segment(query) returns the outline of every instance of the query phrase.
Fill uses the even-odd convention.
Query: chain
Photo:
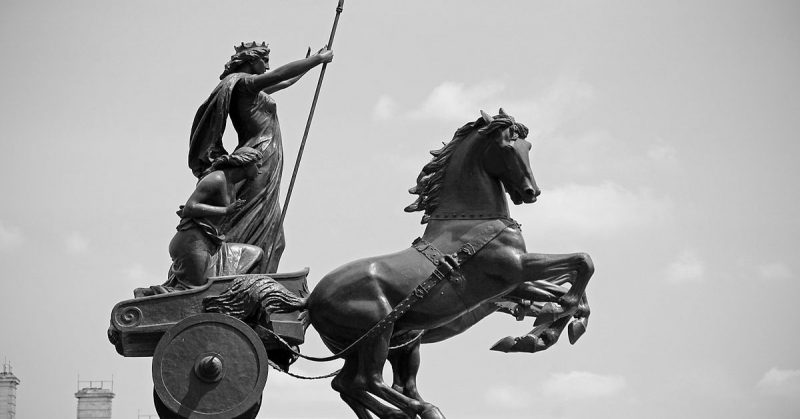
[[[268,359],[267,361],[272,368],[278,371],[295,378],[307,380],[313,380],[324,379],[336,376],[342,370],[340,369],[328,374],[319,376],[305,376],[297,374],[292,373],[284,369],[273,361]]]
[[[273,361],[268,359],[268,363],[273,369],[295,378],[306,380],[316,380],[330,378],[336,376],[341,370],[341,368],[331,373],[319,376],[305,376],[289,372]],[[388,348],[391,350],[398,349],[409,345],[419,340],[425,332],[423,331],[404,343]],[[277,340],[284,345],[285,345],[288,350],[295,352],[293,348],[276,334],[274,332],[270,331]],[[299,351],[294,354],[299,355]]]

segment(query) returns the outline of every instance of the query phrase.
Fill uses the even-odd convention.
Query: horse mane
[[[459,145],[477,129],[478,135],[487,136],[497,130],[502,130],[510,127],[521,139],[528,136],[528,128],[520,123],[516,123],[513,117],[505,114],[499,114],[488,125],[483,118],[467,123],[456,131],[451,141],[443,144],[442,148],[430,151],[433,159],[423,167],[416,181],[417,185],[409,189],[409,193],[418,195],[416,201],[404,208],[405,212],[425,211],[422,220],[423,224],[427,223],[439,204],[440,190],[450,158]]]

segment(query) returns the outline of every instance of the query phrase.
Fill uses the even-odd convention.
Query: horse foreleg
[[[521,258],[524,281],[507,296],[523,300],[523,307],[513,307],[509,311],[518,318],[529,315],[536,317],[533,330],[524,336],[517,338],[509,336],[499,341],[490,349],[505,352],[538,352],[546,349],[556,343],[564,329],[568,324],[570,341],[573,345],[586,330],[589,309],[585,294],[586,286],[594,271],[593,264],[589,255],[581,253],[562,255],[525,254]],[[564,287],[569,282],[570,288]],[[533,302],[537,300],[545,302]]]
[[[580,253],[561,255],[553,255],[528,253],[521,256],[521,260],[523,275],[528,281],[554,280],[572,283],[568,291],[556,300],[558,304],[550,303],[545,304],[537,317],[536,325],[551,323],[563,317],[571,316],[578,311],[580,301],[585,292],[586,286],[594,271],[594,266],[590,256],[584,253]]]
[[[539,317],[545,307],[545,302],[555,302],[569,291],[568,287],[562,286],[562,284],[572,281],[571,277],[574,277],[574,273],[566,273],[558,276],[554,278],[545,280],[527,281],[520,284],[496,303],[499,307],[498,311],[511,315],[520,321],[527,317]]]
[[[532,331],[525,335],[520,337],[513,337],[509,336],[502,339],[493,345],[490,349],[495,351],[506,352],[524,352],[533,353],[542,351],[549,348],[557,342],[564,329],[568,324],[572,317],[563,317],[550,324],[536,326]]]
[[[580,337],[584,334],[588,326],[588,320],[590,313],[590,309],[585,292],[580,301],[579,305],[573,320],[569,325],[568,332],[569,339],[571,344],[575,344]]]
[[[588,302],[585,293],[580,300],[578,307],[573,316],[567,316],[561,317],[554,321],[549,323],[539,324],[534,324],[534,329],[524,336],[515,338],[510,336],[502,339],[495,344],[491,349],[504,352],[538,352],[548,348],[557,342],[566,325],[567,327],[570,344],[575,344],[580,337],[584,334],[588,325],[588,319],[590,312]],[[536,315],[534,308],[530,311]]]
[[[527,300],[533,302],[552,302],[557,300],[569,291],[568,287],[563,286],[563,284],[574,282],[575,272],[569,272],[557,275],[551,278],[541,279],[530,281],[526,281],[520,284],[505,296],[506,298],[523,300]]]

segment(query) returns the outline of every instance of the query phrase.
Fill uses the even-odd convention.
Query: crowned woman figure
[[[276,272],[285,244],[280,218],[279,189],[283,166],[283,148],[276,103],[270,95],[294,84],[308,71],[318,65],[332,61],[333,53],[325,47],[315,54],[271,70],[269,64],[270,49],[266,43],[249,42],[234,47],[235,53],[226,64],[219,83],[205,102],[199,107],[192,125],[188,158],[188,164],[194,175],[200,179],[211,170],[211,163],[220,156],[227,154],[221,142],[229,116],[238,136],[237,148],[250,147],[262,153],[259,176],[245,182],[237,190],[237,198],[246,202],[241,210],[226,219],[222,228],[230,242],[251,244],[260,247],[264,253],[259,267],[253,271],[267,273]]]

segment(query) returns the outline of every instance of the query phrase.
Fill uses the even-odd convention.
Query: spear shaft
[[[296,179],[307,140],[318,99],[328,63],[323,63],[320,73],[303,136],[297,156],[286,197],[282,210],[277,231],[279,235],[281,232]],[[336,14],[327,46],[328,49],[332,49],[334,39],[339,20],[340,15],[343,10],[343,6],[344,0],[339,0],[336,10]],[[272,246],[266,266],[270,265],[274,252],[278,237],[276,236]]]

